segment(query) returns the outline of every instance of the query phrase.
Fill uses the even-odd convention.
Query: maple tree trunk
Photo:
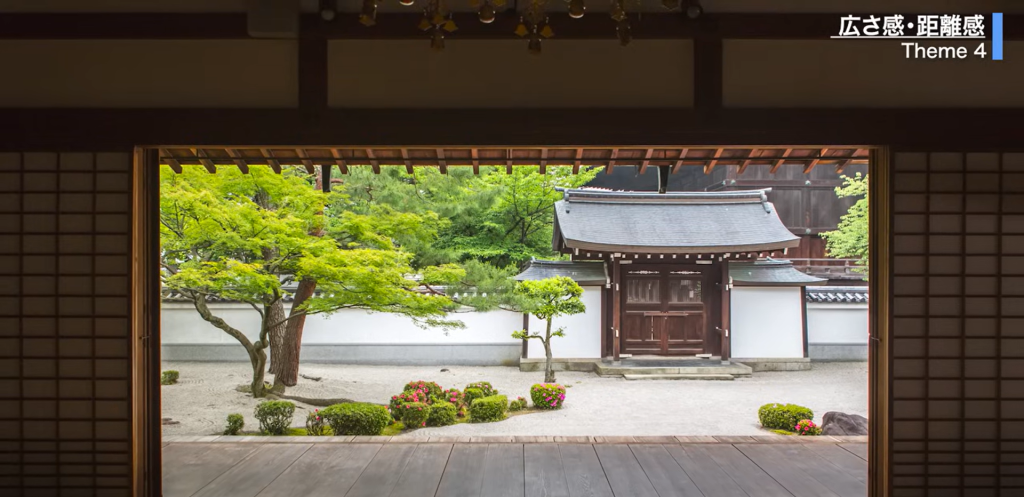
[[[546,358],[545,371],[545,383],[555,383],[555,375],[552,364],[551,335],[552,319],[548,317],[546,328],[546,337],[543,342],[545,349]]]
[[[269,372],[275,376],[275,383],[278,383],[276,378],[280,371],[281,366],[286,363],[282,355],[286,339],[285,335],[286,323],[282,322],[286,319],[283,300],[278,300],[267,309],[265,319],[267,324],[280,323],[270,329],[268,334],[270,345],[270,351]]]
[[[316,281],[304,279],[299,282],[289,317],[282,333],[282,339],[280,343],[275,343],[272,349],[277,351],[275,375],[275,384],[279,383],[285,386],[296,386],[298,378],[302,335],[306,316],[302,314],[296,315],[296,310],[309,298],[313,295],[316,287]]]

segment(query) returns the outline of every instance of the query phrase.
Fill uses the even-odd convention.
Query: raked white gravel
[[[402,437],[482,435],[557,436],[764,435],[757,422],[757,408],[768,402],[796,403],[813,409],[816,423],[827,410],[867,415],[867,363],[814,363],[811,371],[754,373],[752,378],[723,381],[660,380],[630,381],[619,378],[601,378],[592,373],[557,372],[558,382],[569,387],[564,409],[514,417],[501,422],[418,429],[403,433]],[[342,398],[384,404],[410,380],[436,381],[440,386],[462,388],[469,382],[488,381],[511,398],[519,396],[529,399],[530,385],[543,381],[543,372],[524,373],[513,367],[425,366],[373,366],[310,364],[300,368],[303,375],[323,378],[319,382],[301,378],[298,385],[287,390],[289,395],[320,398]],[[248,383],[252,373],[247,363],[164,362],[163,370],[174,369],[180,372],[179,384],[162,388],[163,416],[180,423],[164,426],[164,435],[218,435],[224,428],[227,414],[237,412],[244,415],[248,430],[258,426],[252,412],[258,401],[235,388]],[[302,426],[310,406],[298,403],[293,425]]]

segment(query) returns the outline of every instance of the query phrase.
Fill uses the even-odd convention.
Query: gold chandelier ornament
[[[617,32],[617,36],[620,42],[620,45],[625,46],[629,44],[631,40],[631,28],[628,19],[623,19],[617,23],[616,32]]]
[[[488,24],[492,23],[496,18],[498,10],[502,8],[507,4],[507,0],[470,0],[470,5],[478,8],[478,16],[481,23]]]
[[[415,4],[415,0],[399,0],[399,3],[404,6],[411,6]]]
[[[453,32],[458,29],[456,24],[452,18],[452,14],[444,0],[427,0],[424,10],[424,15],[419,24],[420,29],[426,31],[430,31],[431,39],[431,48],[438,51],[443,50],[445,34]]]
[[[541,43],[543,38],[550,38],[554,36],[554,32],[550,25],[545,9],[547,0],[530,0],[529,4],[523,12],[515,32],[519,37],[528,37],[529,41],[528,46],[528,50],[534,54],[541,54]]]
[[[570,17],[578,19],[583,17],[586,9],[584,0],[569,0],[568,5],[568,13]]]
[[[616,33],[621,45],[625,46],[629,44],[631,40],[631,28],[626,9],[626,4],[627,0],[613,0],[609,13],[611,18],[616,22]]]

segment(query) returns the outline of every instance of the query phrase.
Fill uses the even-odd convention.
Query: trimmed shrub
[[[801,436],[816,436],[821,434],[821,429],[814,423],[810,419],[806,419],[798,422],[795,428],[796,433]]]
[[[426,426],[426,421],[428,417],[430,405],[425,403],[411,402],[404,404],[400,410],[402,414],[401,421],[407,428],[417,428]]]
[[[437,402],[430,406],[428,416],[426,422],[427,426],[444,426],[456,424],[457,418],[458,410],[453,403],[443,402]]]
[[[237,435],[244,427],[244,418],[242,414],[235,413],[227,415],[227,426],[224,432],[224,435]]]
[[[169,370],[161,373],[160,382],[163,385],[171,385],[176,384],[179,377],[179,372],[175,370]]]
[[[789,431],[793,431],[798,423],[802,420],[806,420],[813,419],[814,416],[811,410],[802,406],[791,404],[783,404],[774,403],[764,405],[759,408],[758,415],[759,421],[763,427],[771,429],[779,429]]]
[[[531,388],[531,398],[535,407],[542,409],[559,409],[563,406],[565,399],[566,388],[562,385],[550,383],[544,384],[534,384]]]
[[[410,392],[419,393],[419,396],[426,398],[441,395],[443,389],[435,382],[429,382],[420,380],[416,381],[410,382],[403,387],[403,392],[409,393]]]
[[[465,390],[469,389],[474,388],[481,390],[483,397],[487,397],[499,394],[498,390],[493,388],[489,382],[484,381],[480,382],[473,383],[466,385]]]
[[[290,428],[293,416],[295,410],[295,406],[291,401],[265,401],[257,405],[255,411],[255,417],[259,421],[261,432],[272,435],[282,435]]]
[[[494,395],[474,400],[470,406],[470,422],[490,422],[503,420],[506,416],[506,412],[508,408],[508,401],[506,396],[502,395]]]
[[[308,436],[322,436],[326,435],[326,421],[317,408],[313,412],[308,413],[305,423],[306,431]]]
[[[467,388],[464,392],[464,404],[468,406],[472,405],[473,401],[486,397],[481,389],[477,388]]]
[[[392,397],[389,403],[388,409],[395,420],[400,420],[404,411],[403,406],[408,403],[420,403],[429,404],[433,402],[429,397],[420,393],[412,392],[404,392]]]
[[[461,409],[465,405],[466,401],[465,394],[457,389],[453,388],[452,389],[444,390],[439,400],[453,404],[457,410]]]
[[[332,405],[319,412],[327,421],[334,435],[380,435],[393,419],[384,406],[366,403],[346,403]]]
[[[524,409],[528,406],[526,400],[522,397],[518,397],[517,399],[509,403],[509,411],[519,411]]]

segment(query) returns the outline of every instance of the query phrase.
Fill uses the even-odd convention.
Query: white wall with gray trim
[[[470,311],[453,313],[449,317],[463,322],[466,328],[447,331],[417,326],[412,319],[398,315],[348,309],[329,315],[315,315],[307,318],[302,339],[302,361],[307,362],[362,364],[426,365],[517,365],[521,354],[522,341],[510,337],[513,332],[522,328],[523,320],[520,313],[499,310],[482,313]],[[161,311],[161,332],[162,358],[166,361],[248,361],[245,351],[236,340],[203,320],[191,304],[186,302],[164,302]],[[564,326],[567,336],[552,340],[553,355],[560,358],[600,358],[601,287],[584,287],[583,300],[588,310],[581,315],[556,318],[555,327]],[[250,305],[235,303],[210,303],[210,310],[253,340],[258,336],[260,316]],[[530,357],[543,357],[543,347],[534,339],[529,348]],[[543,322],[531,318],[530,330],[543,332]]]
[[[807,305],[808,341],[808,354],[813,361],[866,361],[868,356],[868,305],[852,303],[809,303]]]

